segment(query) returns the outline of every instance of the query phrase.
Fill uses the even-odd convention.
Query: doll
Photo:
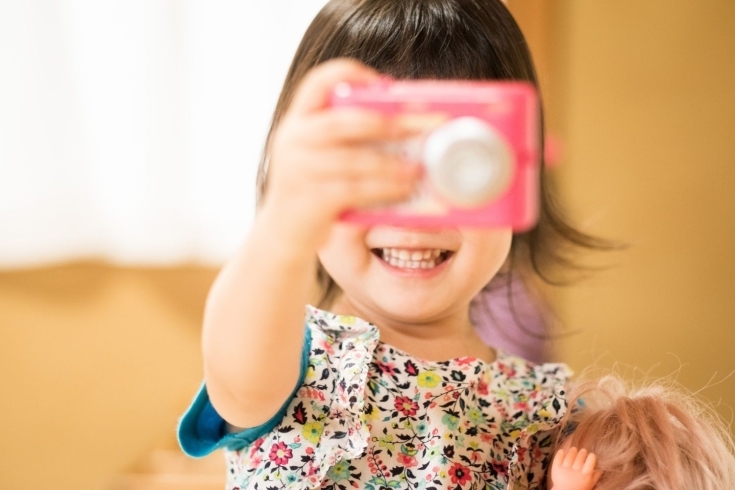
[[[735,488],[735,459],[732,436],[719,418],[710,407],[661,382],[631,390],[618,376],[608,375],[598,380],[579,382],[570,392],[570,410],[562,427],[558,450],[550,468],[548,486],[551,490],[717,490]]]

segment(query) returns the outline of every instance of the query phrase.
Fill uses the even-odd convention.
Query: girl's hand
[[[576,447],[570,447],[566,453],[563,449],[559,449],[553,460],[551,471],[551,475],[552,485],[551,490],[592,490],[602,475],[602,471],[595,470],[596,462],[596,457],[594,453],[588,453],[584,448],[578,451]]]
[[[377,80],[381,75],[355,60],[330,60],[314,68],[306,75],[296,91],[290,106],[273,136],[270,154],[268,185],[262,210],[263,214],[269,213],[269,219],[279,221],[281,230],[298,243],[318,247],[328,233],[330,226],[346,209],[406,200],[412,193],[421,171],[419,164],[405,162],[380,150],[374,142],[406,137],[410,132],[399,127],[388,117],[377,112],[359,108],[328,108],[331,90],[338,82],[367,83]]]

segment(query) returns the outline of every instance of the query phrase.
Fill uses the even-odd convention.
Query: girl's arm
[[[293,101],[273,137],[267,191],[250,233],[240,250],[222,270],[211,289],[205,309],[202,341],[205,379],[210,400],[217,411],[229,424],[239,427],[254,427],[266,421],[275,414],[294,389],[298,379],[304,335],[304,307],[314,297],[318,247],[325,241],[333,223],[345,209],[406,199],[412,192],[420,171],[419,166],[402,162],[373,148],[365,143],[404,136],[385,116],[364,110],[327,108],[330,91],[339,81],[366,82],[379,78],[378,73],[354,61],[337,60],[324,63],[307,74],[294,95]]]
[[[571,447],[565,453],[564,449],[559,449],[554,457],[550,471],[551,484],[549,486],[550,490],[592,490],[602,475],[602,471],[595,470],[596,462],[596,457],[594,453],[588,453],[584,448],[578,451],[576,447]]]

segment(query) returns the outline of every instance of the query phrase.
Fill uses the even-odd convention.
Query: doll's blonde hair
[[[722,420],[710,406],[676,388],[671,381],[661,381],[634,388],[616,375],[608,375],[596,380],[580,381],[572,388],[569,399],[572,409],[568,414],[559,442],[571,437],[571,445],[596,453],[599,468],[604,473],[593,490],[714,490],[735,489],[735,455],[732,436]]]

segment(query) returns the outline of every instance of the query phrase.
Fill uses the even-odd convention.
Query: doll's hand
[[[599,479],[602,475],[602,471],[595,470],[596,462],[596,457],[594,453],[588,453],[584,448],[578,451],[576,447],[572,447],[566,452],[561,448],[556,454],[553,460],[551,471],[551,475],[552,485],[551,490],[592,490]]]
[[[270,146],[270,167],[263,209],[276,210],[271,215],[287,229],[293,242],[303,246],[320,239],[343,211],[353,208],[403,201],[413,193],[421,171],[419,164],[406,162],[381,150],[375,143],[380,141],[401,139],[412,133],[410,128],[403,129],[393,118],[372,110],[353,108],[330,108],[330,99],[333,88],[340,82],[369,83],[380,79],[379,73],[356,61],[340,59],[328,61],[315,67],[306,75],[295,91],[292,102],[274,132]]]

